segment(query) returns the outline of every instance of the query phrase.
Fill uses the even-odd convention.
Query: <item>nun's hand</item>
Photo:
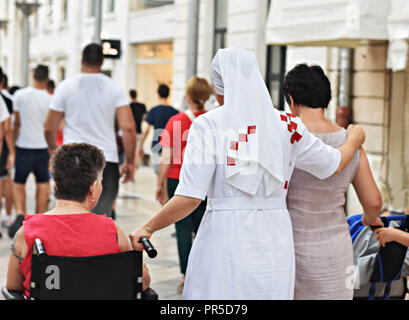
[[[348,140],[350,140],[354,142],[356,149],[359,149],[364,143],[366,139],[366,134],[362,127],[354,125],[349,125],[347,130],[347,134]]]
[[[139,241],[143,238],[151,239],[152,234],[146,226],[145,226],[130,234],[129,236],[133,250],[138,251],[144,251],[144,248],[141,242]]]

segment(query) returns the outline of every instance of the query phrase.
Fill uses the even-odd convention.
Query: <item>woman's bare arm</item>
[[[8,290],[13,291],[24,291],[23,283],[25,279],[19,268],[21,261],[15,256],[17,255],[23,258],[27,255],[27,246],[25,242],[24,234],[24,230],[22,226],[18,232],[15,239],[14,248],[15,254],[11,253],[9,257],[9,260],[7,276],[7,281],[6,286]]]
[[[143,158],[144,154],[143,146],[152,126],[146,122],[147,126],[146,127],[143,131],[141,138],[140,144],[138,148],[138,154],[140,158]]]
[[[374,179],[369,163],[366,153],[362,147],[360,150],[360,160],[358,169],[356,174],[352,183],[357,194],[359,200],[364,210],[364,217],[367,224],[371,225],[375,225],[381,209],[382,205],[382,197],[379,189]]]
[[[118,225],[116,225],[118,238],[118,243],[120,247],[122,252],[132,251],[132,248],[128,239],[125,234],[122,230]]]
[[[163,205],[169,200],[168,196],[167,185],[167,174],[170,169],[172,165],[173,151],[173,149],[169,147],[162,147],[162,157],[161,161],[157,180],[156,199],[162,205]]]

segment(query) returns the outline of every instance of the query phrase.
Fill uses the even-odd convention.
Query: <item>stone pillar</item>
[[[390,70],[388,70],[386,65],[387,59],[387,42],[378,42],[376,43],[368,43],[355,49],[354,60],[354,70],[352,90],[352,108],[353,112],[352,119],[354,123],[362,126],[366,130],[367,137],[364,148],[367,153],[374,177],[382,193],[385,205],[387,204],[389,191],[387,182],[388,168],[389,115],[390,105]],[[348,198],[348,209],[349,213],[358,213],[362,210],[354,192],[350,192]]]
[[[404,92],[403,93],[404,97],[403,114],[402,116],[403,120],[403,124],[402,137],[403,135],[402,148],[403,149],[402,156],[403,180],[403,189],[401,193],[401,197],[403,198],[402,204],[405,208],[409,207],[409,62],[404,73],[404,84],[403,88]]]

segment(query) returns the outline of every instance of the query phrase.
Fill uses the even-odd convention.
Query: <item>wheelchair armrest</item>
[[[10,291],[4,286],[3,286],[1,291],[5,299],[8,300],[14,301],[21,300],[25,300],[23,293],[19,291]]]
[[[148,289],[142,292],[142,300],[152,301],[159,300],[158,294],[153,290],[153,289],[149,288]]]

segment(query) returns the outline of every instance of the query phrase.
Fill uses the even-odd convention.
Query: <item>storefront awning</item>
[[[379,40],[383,41],[388,40],[387,20],[392,0],[273,0],[270,9],[267,25],[266,36],[266,40],[268,44],[284,45],[321,46],[354,47],[358,46],[362,41],[372,40],[374,41]]]
[[[131,44],[150,42],[167,41],[172,41],[175,36],[175,23],[176,9],[174,5],[161,6],[161,7],[137,11],[131,15],[128,28],[128,42]]]
[[[388,60],[388,66],[394,71],[405,70],[407,63],[408,48],[409,30],[409,0],[391,0],[391,6],[390,13],[388,19],[388,31],[390,43],[389,47]]]

